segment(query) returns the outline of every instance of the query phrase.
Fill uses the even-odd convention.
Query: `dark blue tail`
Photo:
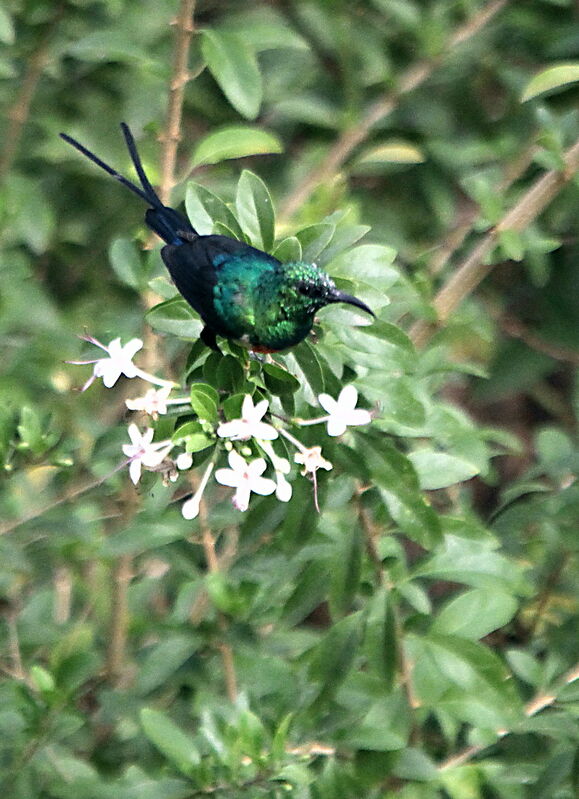
[[[196,234],[195,230],[187,218],[174,209],[164,206],[145,174],[132,134],[127,124],[123,122],[121,127],[130,156],[140,181],[142,188],[131,182],[74,139],[66,134],[60,133],[61,137],[88,158],[135,194],[143,199],[152,207],[148,209],[145,215],[146,224],[167,243],[176,245],[184,243],[180,233]]]

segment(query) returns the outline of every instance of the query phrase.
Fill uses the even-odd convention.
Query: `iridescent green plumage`
[[[317,311],[329,303],[346,302],[372,314],[371,310],[358,299],[339,291],[329,276],[314,265],[301,262],[283,263],[264,252],[227,236],[214,235],[200,236],[187,219],[175,210],[163,205],[146,177],[129,127],[123,123],[121,127],[142,188],[133,184],[72,138],[62,133],[64,139],[121,183],[151,205],[145,215],[146,223],[167,243],[160,253],[180,293],[199,314],[205,325],[201,338],[210,346],[216,348],[216,335],[240,341],[252,349],[263,352],[283,350],[302,341],[310,331]]]

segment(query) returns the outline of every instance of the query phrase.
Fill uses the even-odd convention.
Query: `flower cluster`
[[[288,502],[292,495],[292,485],[287,478],[291,470],[290,462],[276,453],[272,443],[282,436],[295,448],[294,462],[303,467],[301,473],[313,481],[315,506],[318,511],[317,474],[319,469],[332,470],[332,464],[322,456],[321,446],[306,447],[285,428],[264,421],[270,403],[264,398],[255,404],[251,395],[247,393],[243,398],[240,417],[220,424],[211,433],[214,438],[223,440],[228,453],[228,467],[215,470],[215,480],[222,485],[235,489],[232,499],[234,507],[241,511],[248,510],[251,493],[267,496],[275,493],[279,501]],[[99,377],[107,388],[113,387],[121,375],[130,378],[138,377],[161,388],[150,388],[142,397],[126,400],[128,410],[144,412],[154,419],[166,414],[170,405],[188,406],[188,397],[169,397],[176,384],[149,374],[135,365],[132,360],[144,344],[140,339],[134,338],[122,347],[120,337],[106,345],[86,335],[84,339],[106,352],[107,357],[83,361],[69,361],[75,364],[93,364],[93,373],[81,390],[85,390]],[[121,447],[127,459],[131,481],[136,485],[141,477],[142,469],[163,472],[164,479],[177,480],[178,471],[191,468],[193,461],[192,453],[185,451],[169,458],[176,445],[172,440],[154,441],[154,430],[151,426],[142,431],[132,422],[128,428],[130,443]],[[344,387],[336,400],[323,392],[317,398],[326,415],[309,420],[293,419],[294,424],[301,426],[325,423],[329,437],[342,436],[348,427],[368,424],[373,417],[369,411],[357,408],[358,392],[352,384]],[[207,467],[195,492],[182,506],[183,517],[191,520],[198,515],[202,497],[213,471],[218,451],[216,447],[216,453]],[[275,479],[264,477],[269,462]],[[235,447],[238,443],[242,445],[240,451]],[[257,450],[257,457],[250,458]]]

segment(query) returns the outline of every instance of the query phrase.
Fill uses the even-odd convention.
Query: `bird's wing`
[[[223,266],[233,259],[242,259],[246,257],[254,263],[281,264],[277,259],[243,242],[221,235],[200,236],[178,245],[166,245],[161,252],[162,257],[178,290],[186,300],[199,314],[208,326],[221,335],[230,335],[223,325],[223,321],[215,311],[214,301],[215,295],[214,290],[219,280]]]

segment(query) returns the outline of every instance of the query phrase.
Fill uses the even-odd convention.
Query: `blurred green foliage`
[[[576,178],[566,185],[546,211],[520,234],[505,230],[491,256],[494,272],[420,351],[407,334],[414,319],[432,319],[431,298],[485,231],[494,227],[544,169],[559,169],[577,131],[578,17],[572,0],[507,2],[463,43],[452,38],[495,4],[468,0],[293,0],[196,3],[173,204],[183,202],[196,228],[246,239],[284,259],[311,259],[375,309],[379,319],[369,328],[344,307],[326,310],[311,341],[267,364],[249,362],[237,346],[225,343],[221,357],[195,342],[202,326],[169,282],[156,249],[144,249],[143,206],[57,138],[63,130],[130,175],[118,123],[125,119],[138,136],[147,172],[156,184],[175,46],[176,2],[6,0],[0,11],[0,221],[1,237],[0,498],[0,783],[13,799],[188,799],[196,796],[403,799],[571,799],[577,788],[577,457],[579,264]],[[136,492],[120,464],[135,380],[78,393],[91,368],[64,364],[90,352],[76,337],[86,331],[103,341],[145,337],[147,368],[192,385],[189,414],[174,412],[157,421],[157,437],[187,442],[197,468],[211,456],[217,420],[237,418],[243,393],[267,397],[278,414],[310,418],[319,412],[315,396],[354,381],[364,408],[380,407],[372,425],[331,440],[316,426],[293,431],[307,447],[320,446],[335,468],[318,474],[321,514],[315,514],[310,481],[294,472],[292,501],[255,497],[243,516],[213,482],[207,490],[208,523],[183,519],[178,501],[192,489],[186,475],[168,487],[146,472]],[[388,95],[393,105],[291,215],[282,211],[332,145],[346,140],[373,104]],[[204,526],[215,540],[221,570],[207,569]],[[403,89],[414,69],[428,74],[414,91]]]

